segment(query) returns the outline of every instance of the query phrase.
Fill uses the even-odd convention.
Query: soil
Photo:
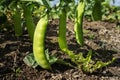
[[[81,69],[75,68],[71,68],[71,67],[59,64],[55,63],[57,64],[52,65],[52,71],[41,69],[43,68],[38,67],[34,69],[34,68],[28,66],[23,62],[23,58],[30,53],[32,53],[32,43],[29,38],[27,33],[25,31],[22,37],[15,37],[14,35],[14,31],[8,31],[0,32],[0,80],[120,80],[120,28],[116,27],[116,24],[114,23],[107,22],[103,21],[91,22],[86,20],[85,19],[83,24],[84,30],[85,46],[81,47],[82,46],[78,45],[75,39],[73,28],[74,25],[72,21],[68,20],[67,23],[67,42],[70,50],[71,50],[76,53],[82,52],[83,53],[89,52],[87,51],[91,49],[93,50],[99,54],[97,57],[101,60],[106,61],[111,60],[112,57],[115,57],[116,59],[112,64],[96,71],[96,72],[89,74],[91,73],[84,73]],[[54,55],[61,59],[62,59],[66,60],[70,58],[64,53],[60,50],[57,41],[58,31],[58,27],[59,21],[57,20],[51,20],[47,30],[46,39],[45,44],[46,42],[46,48],[50,49],[49,50],[50,55]]]

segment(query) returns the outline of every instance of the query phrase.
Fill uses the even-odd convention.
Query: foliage
[[[93,54],[91,49],[87,54],[85,58],[83,55],[83,53],[76,54],[72,52],[72,51],[68,49],[66,39],[66,23],[67,17],[70,18],[69,16],[72,16],[72,18],[76,18],[77,22],[75,20],[75,24],[77,23],[81,23],[76,26],[82,26],[82,21],[83,23],[82,18],[83,20],[84,11],[86,11],[86,9],[84,10],[85,7],[81,7],[83,6],[77,4],[72,0],[68,1],[60,0],[60,2],[56,5],[51,7],[50,2],[47,0],[42,1],[42,0],[38,3],[40,3],[41,6],[42,4],[42,10],[45,14],[49,15],[58,13],[58,17],[60,18],[59,32],[58,41],[60,49],[67,54],[71,58],[72,62],[73,62],[84,71],[87,72],[91,73],[97,70],[98,69],[108,65],[114,61],[114,57],[113,60],[107,62],[97,61],[92,60],[92,56]],[[97,9],[95,8],[99,6],[101,7],[102,3],[98,0],[95,0],[94,3],[92,10],[92,15],[94,20],[101,20],[102,16],[101,12],[102,8],[99,8],[99,10],[100,11],[96,12]],[[64,62],[63,60],[61,61],[58,59],[54,57],[50,57],[47,51],[47,54],[45,53],[47,57],[47,59],[50,65],[56,62],[62,62],[60,63]],[[84,3],[83,2],[88,4],[89,3],[90,5],[91,1],[92,0],[87,0],[86,2],[82,0],[81,2],[80,0],[80,3]],[[79,31],[83,29],[81,28],[76,28],[75,32],[76,31]],[[74,4],[75,8],[71,7],[70,8],[67,6],[71,6],[71,4]],[[73,16],[73,9],[76,9],[74,10],[77,14]],[[83,12],[79,12],[79,10],[83,9]],[[40,59],[36,59],[39,60],[44,59],[42,58],[38,58]],[[70,67],[72,65],[68,63]],[[76,34],[81,34],[82,33],[78,33]],[[43,47],[44,47],[44,45],[40,46]],[[40,9],[41,11],[41,7],[40,5]],[[36,37],[38,36],[34,37],[34,38],[38,38]],[[47,68],[42,67],[45,69]],[[83,40],[84,39],[80,40],[83,41]],[[66,61],[65,64],[67,64]],[[78,21],[80,20],[81,22]],[[39,54],[41,53],[36,53]],[[79,36],[81,35],[77,35]],[[42,44],[41,42],[40,44]],[[36,54],[35,52],[34,54]],[[39,62],[38,60],[37,62]],[[101,14],[98,14],[99,13]],[[83,37],[83,34],[82,35]]]
[[[97,61],[92,60],[92,57],[94,53],[93,54],[92,50],[89,50],[89,51],[86,56],[85,58],[82,53],[81,53],[77,55],[74,55],[77,57],[75,59],[73,58],[74,61],[77,62],[77,66],[78,64],[79,68],[80,66],[83,71],[89,73],[87,72],[92,73],[98,69],[99,69],[108,65],[112,63],[115,59],[114,58],[110,61],[107,62]]]
[[[119,7],[115,6],[111,6],[106,2],[105,2],[101,5],[103,5],[103,10],[102,10],[104,14],[103,15],[103,20],[106,20],[111,22],[115,22],[120,20],[120,16],[119,15],[120,11],[120,7],[118,6]]]
[[[32,11],[33,7],[30,7],[33,5],[31,4],[28,5],[24,3],[22,6],[23,6],[23,11],[24,15],[23,13],[26,23],[27,30],[30,37],[31,41],[33,41],[34,32],[35,30],[35,26],[32,16]]]
[[[38,66],[38,65],[45,69],[51,69],[51,65],[55,63],[57,63],[72,66],[70,67],[75,67],[75,66],[69,63],[55,57],[49,55],[48,51],[49,50],[45,51],[45,33],[47,29],[47,24],[49,23],[49,19],[54,19],[59,18],[59,30],[58,41],[60,49],[70,57],[72,62],[74,62],[77,67],[77,68],[81,68],[83,71],[91,73],[99,69],[108,65],[114,61],[114,58],[110,61],[107,62],[97,61],[92,60],[93,54],[92,50],[89,50],[86,56],[84,56],[84,53],[78,53],[76,54],[72,51],[68,49],[66,35],[66,25],[67,19],[71,19],[74,21],[75,25],[75,36],[78,43],[79,44],[82,46],[84,46],[84,38],[82,25],[83,21],[83,17],[89,17],[90,19],[95,21],[102,20],[102,16],[107,16],[110,12],[115,13],[115,15],[111,17],[119,20],[119,13],[118,9],[120,8],[113,7],[111,8],[107,3],[106,5],[105,0],[78,0],[76,3],[75,0],[59,0],[59,2],[53,6],[52,4],[51,6],[51,1],[54,1],[52,0],[9,0],[7,3],[6,0],[2,0],[4,1],[0,1],[0,4],[2,4],[0,7],[1,11],[0,13],[4,14],[5,11],[3,10],[11,10],[12,15],[14,23],[15,28],[15,32],[17,36],[21,36],[22,34],[22,30],[23,30],[21,26],[22,22],[21,20],[23,19],[25,20],[29,36],[33,42],[33,52],[34,53],[30,54],[24,58],[24,62],[29,66],[31,66],[34,68]],[[38,15],[36,16],[41,18],[40,19],[36,27],[33,21],[33,17],[31,16],[35,16]],[[23,15],[18,13],[20,10],[20,13],[23,13]],[[19,16],[18,15],[15,17],[16,12]],[[111,18],[110,16],[110,18],[108,17],[110,20]],[[105,6],[105,10],[104,8]],[[35,34],[34,32],[35,30]]]

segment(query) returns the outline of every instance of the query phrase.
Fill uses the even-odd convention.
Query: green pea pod
[[[102,8],[101,1],[99,0],[95,0],[95,3],[92,10],[92,14],[93,20],[97,21],[102,19],[102,11],[101,13]]]
[[[15,36],[21,36],[22,34],[21,19],[21,15],[20,12],[16,9],[14,9],[13,17],[14,27],[15,32]]]
[[[34,32],[35,30],[35,26],[32,16],[32,12],[31,12],[29,7],[24,6],[23,8],[24,12],[24,16],[26,21],[27,30],[30,37],[31,41],[33,41]]]
[[[66,13],[67,12],[63,11],[62,12],[60,15],[59,28],[58,41],[59,46],[61,50],[67,54],[72,58],[74,55],[74,53],[68,49],[66,37],[66,22],[67,18]]]
[[[83,32],[82,24],[83,26],[83,18],[85,6],[85,2],[83,1],[81,1],[78,5],[76,11],[75,23],[74,28],[75,33],[77,42],[79,44],[82,46],[84,45],[84,41]]]
[[[33,51],[36,62],[43,68],[46,69],[50,69],[50,65],[46,57],[45,52],[45,42],[44,44],[45,40],[45,35],[48,23],[48,16],[47,15],[43,17],[42,17],[37,24],[34,34],[33,45]]]
[[[66,13],[62,11],[62,13],[60,15],[59,30],[58,41],[59,45],[62,50],[67,48],[66,34]]]

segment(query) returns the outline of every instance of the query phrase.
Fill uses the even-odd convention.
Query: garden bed
[[[108,66],[101,69],[91,74],[87,73],[85,73],[80,69],[71,68],[71,67],[59,64],[55,63],[57,64],[52,65],[52,69],[53,68],[51,71],[42,69],[43,68],[38,67],[35,69],[27,66],[23,61],[23,59],[27,54],[32,53],[32,43],[29,38],[25,31],[22,37],[16,38],[13,31],[8,32],[1,32],[0,35],[0,80],[120,80],[120,28],[116,27],[116,25],[115,23],[105,22],[99,22],[101,21],[96,22],[92,22],[85,20],[83,25],[85,30],[84,31],[85,45],[84,47],[80,47],[77,43],[75,39],[73,28],[74,25],[72,21],[68,20],[67,25],[67,42],[69,46],[69,49],[75,52],[76,53],[82,52],[85,53],[89,50],[91,49],[98,53],[99,54],[95,57],[98,58],[100,60],[105,61],[109,61],[113,57],[117,58],[116,59],[113,63]],[[46,36],[46,50],[48,47],[50,55],[54,55],[61,59],[63,59],[67,61],[69,61],[69,57],[64,53],[62,52],[58,46],[57,40],[58,32],[58,24],[59,24],[58,20],[54,20],[49,22],[51,23],[49,24]]]

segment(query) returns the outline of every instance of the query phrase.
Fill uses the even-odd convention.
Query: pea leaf
[[[35,60],[33,53],[31,53],[26,56],[25,57],[23,60],[25,64],[29,66],[30,67],[36,68],[38,65],[36,61]]]
[[[47,8],[51,8],[50,1],[48,0],[20,0],[23,1],[31,1],[40,3],[42,5],[46,6]]]
[[[46,57],[49,62],[51,65],[55,63],[57,60],[58,59],[54,56],[50,56],[49,53],[48,49],[45,50]]]

